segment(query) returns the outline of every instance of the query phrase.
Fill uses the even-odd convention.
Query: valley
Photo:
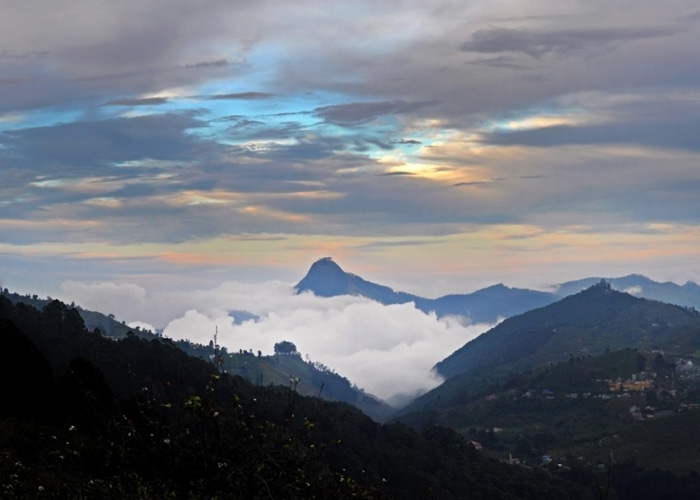
[[[208,345],[169,339],[148,330],[132,329],[111,315],[66,306],[56,301],[2,291],[4,316],[24,328],[49,359],[53,373],[69,372],[79,359],[90,359],[83,376],[104,378],[99,389],[105,398],[98,410],[91,402],[77,413],[71,403],[42,426],[66,417],[100,436],[118,400],[126,415],[134,375],[153,398],[148,402],[172,409],[173,396],[184,409],[203,406],[202,391],[208,392],[205,371],[234,383],[212,402],[217,415],[226,410],[229,395],[245,393],[254,408],[261,396],[274,408],[263,427],[280,425],[283,403],[298,405],[308,431],[336,412],[322,434],[339,443],[349,439],[345,457],[366,457],[369,435],[384,442],[373,453],[385,454],[384,465],[367,465],[377,474],[393,477],[392,484],[406,475],[406,469],[393,465],[396,438],[405,444],[420,439],[437,440],[446,457],[461,454],[477,468],[491,467],[494,475],[507,474],[497,463],[525,475],[519,481],[531,481],[536,470],[548,475],[569,498],[592,498],[597,484],[606,480],[622,499],[645,481],[670,485],[682,492],[696,491],[695,476],[700,468],[696,444],[700,439],[700,315],[692,306],[668,304],[616,291],[608,281],[600,280],[582,291],[511,316],[434,364],[445,381],[403,407],[393,408],[329,367],[302,356],[294,342],[280,338],[271,354],[218,345],[216,335]],[[392,290],[343,272],[331,261],[323,258],[297,287],[298,293],[314,292],[303,285],[318,279],[334,281],[325,290],[331,296],[356,293],[377,301],[410,300],[418,306],[420,298],[394,294]],[[406,490],[396,485],[380,494],[375,477],[368,484],[358,478],[357,488],[342,493],[378,498]],[[52,380],[48,374],[35,389],[59,398],[67,375]],[[8,433],[3,437],[9,458],[20,452],[12,444],[13,422],[25,413],[9,413]],[[171,437],[180,424],[158,410],[153,414]],[[435,487],[435,477],[423,470],[413,493]],[[445,480],[441,498],[456,498],[458,475]],[[192,371],[194,378],[175,374],[173,362]],[[122,355],[131,350],[130,375],[124,374]],[[6,323],[2,334],[20,339],[12,324]],[[344,462],[330,448],[326,465]],[[499,311],[510,300],[501,296],[490,305]],[[250,426],[233,413],[227,417],[234,426]],[[353,421],[352,428],[338,428],[336,418]],[[422,461],[420,450],[409,451],[410,461]],[[180,380],[175,393],[164,376]],[[22,401],[33,389],[14,389]],[[310,416],[321,400],[324,404],[322,415]],[[513,297],[507,287],[495,287],[482,297],[501,290]],[[126,484],[115,478],[105,480],[123,489]],[[494,492],[470,486],[488,497]],[[570,480],[584,488],[576,494]],[[350,288],[336,285],[340,282],[354,283]],[[58,475],[46,481],[63,481]],[[122,467],[130,468],[126,455]],[[124,439],[112,433],[110,439]]]

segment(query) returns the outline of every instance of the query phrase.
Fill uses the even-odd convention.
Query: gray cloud
[[[207,97],[213,100],[264,100],[274,98],[274,94],[262,92],[243,92],[239,93],[218,94]]]
[[[166,104],[168,101],[168,99],[163,97],[152,97],[150,98],[125,98],[112,100],[107,102],[106,105],[125,106],[157,105]]]
[[[183,160],[196,154],[200,141],[185,131],[205,127],[206,123],[191,113],[168,113],[164,114],[91,121],[82,121],[48,126],[7,131],[0,133],[0,143],[5,149],[0,152],[0,157],[10,157],[31,169],[44,170],[49,166],[64,165],[68,170],[88,168],[93,172],[100,166],[140,159],[176,159]],[[50,170],[56,175],[57,170]]]
[[[477,59],[478,60],[468,61],[468,64],[486,66],[494,68],[501,68],[515,70],[532,70],[532,67],[516,62],[518,60],[514,57],[502,56],[497,57]]]
[[[538,31],[527,29],[491,28],[474,32],[469,40],[463,43],[459,47],[461,51],[484,53],[521,52],[535,58],[540,58],[548,54],[553,54],[562,56],[590,48],[602,47],[619,42],[625,42],[670,36],[675,34],[675,30],[668,28],[600,28],[578,29],[555,31]]]
[[[49,55],[49,51],[44,50],[42,51],[13,52],[9,50],[5,49],[0,52],[0,59],[17,60],[36,59],[45,58]]]
[[[493,132],[484,136],[484,143],[504,145],[523,145],[541,147],[552,147],[577,144],[586,145],[633,144],[645,147],[654,147],[695,151],[700,151],[700,144],[697,139],[697,130],[700,130],[700,107],[695,98],[646,96],[642,95],[623,103],[612,106],[606,111],[616,118],[602,123],[586,125],[560,125],[521,130]]]
[[[496,179],[491,179],[483,181],[477,181],[461,182],[453,184],[453,187],[467,187],[485,185],[492,184],[497,182],[501,182],[505,180],[504,178],[494,178]]]
[[[391,171],[393,172],[388,172],[382,173],[377,175],[381,177],[404,176],[411,176],[415,175],[414,173],[405,171]]]
[[[235,64],[231,62],[226,59],[217,59],[215,60],[202,61],[195,63],[186,64],[185,67],[192,68],[219,68],[229,66]]]
[[[403,101],[381,101],[379,102],[358,102],[320,107],[314,110],[315,115],[321,118],[328,123],[345,126],[355,126],[365,124],[383,115],[409,113],[416,111],[427,106],[429,103],[411,103]]]

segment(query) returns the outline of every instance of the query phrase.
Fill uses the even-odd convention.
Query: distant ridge
[[[518,314],[534,308],[543,306],[555,301],[557,297],[551,293],[506,287],[502,283],[468,294],[453,294],[435,299],[429,299],[407,293],[395,291],[389,287],[370,282],[354,274],[345,272],[331,257],[325,257],[314,262],[306,275],[296,286],[297,293],[309,291],[320,297],[330,297],[340,295],[353,295],[362,296],[386,305],[413,302],[417,308],[427,313],[434,312],[439,317],[454,315],[464,316],[475,322],[495,322],[502,318]]]
[[[645,276],[638,274],[631,274],[626,276],[615,278],[605,278],[612,288],[616,290],[629,293],[635,296],[688,307],[700,308],[700,285],[688,280],[683,286],[672,282],[657,282]],[[572,295],[593,285],[604,278],[598,277],[591,277],[564,283],[558,286],[555,294],[561,297]]]
[[[609,283],[602,281],[595,285],[550,305],[508,319],[465,345],[436,365],[437,372],[448,378],[475,370],[504,371],[517,370],[538,366],[548,362],[565,361],[567,357],[588,354],[598,354],[608,349],[637,348],[641,349],[662,348],[668,345],[675,339],[680,339],[691,330],[700,329],[700,314],[692,309],[636,297],[613,289]]]
[[[434,312],[439,318],[453,315],[464,316],[474,322],[484,322],[491,323],[551,304],[563,298],[577,293],[601,281],[601,277],[589,278],[566,282],[557,286],[554,292],[547,292],[509,287],[501,283],[484,288],[468,294],[451,294],[433,299],[393,290],[392,288],[368,281],[354,274],[346,272],[330,257],[324,257],[313,263],[306,275],[296,286],[297,293],[311,292],[320,297],[331,297],[341,295],[351,295],[362,296],[386,305],[413,302],[417,308],[426,313]],[[613,290],[629,293],[634,296],[693,308],[700,309],[700,286],[690,281],[681,286],[671,282],[659,283],[637,273],[622,277],[605,279]]]

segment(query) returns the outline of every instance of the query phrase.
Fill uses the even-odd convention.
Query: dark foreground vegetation
[[[146,340],[130,335],[118,342],[87,331],[78,312],[55,300],[41,310],[0,297],[0,389],[3,401],[0,407],[0,498],[210,499],[386,499],[502,499],[697,498],[697,474],[682,478],[664,473],[649,473],[630,463],[619,466],[610,481],[607,472],[594,472],[573,462],[560,470],[549,471],[509,465],[481,455],[469,442],[451,429],[427,425],[420,433],[400,424],[379,425],[349,405],[299,396],[292,379],[288,388],[259,386],[220,372],[215,364],[192,358],[165,339]],[[634,496],[640,491],[659,493],[652,496]]]

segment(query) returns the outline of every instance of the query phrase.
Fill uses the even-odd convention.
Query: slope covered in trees
[[[594,498],[590,481],[574,482],[569,478],[513,467],[481,456],[466,440],[450,429],[428,426],[421,434],[401,425],[380,426],[349,405],[302,397],[292,388],[264,387],[220,373],[214,364],[190,357],[167,341],[141,339],[132,335],[116,342],[86,329],[78,312],[54,300],[41,310],[0,298],[0,340],[7,373],[0,382],[4,394],[13,387],[15,397],[0,417],[0,489],[4,498],[217,498],[221,499],[292,498],[395,498],[399,499],[515,498]]]
[[[378,398],[366,393],[346,378],[323,365],[309,360],[302,360],[300,355],[285,356],[296,352],[296,346],[290,342],[282,341],[275,347],[281,349],[272,356],[255,355],[252,351],[229,352],[225,347],[214,345],[213,341],[208,345],[202,345],[186,340],[173,341],[155,334],[147,330],[137,329],[133,330],[125,324],[116,320],[112,315],[107,315],[75,306],[70,308],[78,312],[86,327],[91,330],[97,330],[107,337],[115,339],[125,339],[127,334],[146,340],[153,340],[175,346],[192,356],[208,361],[216,358],[221,370],[233,375],[238,375],[255,384],[272,384],[288,386],[290,379],[299,379],[296,389],[301,395],[319,395],[324,399],[352,404],[377,421],[385,421],[394,410],[387,404]],[[1,294],[13,303],[29,305],[40,310],[53,301],[29,295],[22,295],[5,290]]]
[[[638,348],[653,348],[668,345],[687,334],[700,328],[700,315],[695,310],[640,298],[613,290],[607,282],[603,282],[553,304],[508,319],[465,345],[436,365],[438,372],[447,378],[476,371],[504,374],[511,370],[520,370],[528,367],[533,368],[545,363],[566,360],[570,356],[601,353],[607,349]]]

